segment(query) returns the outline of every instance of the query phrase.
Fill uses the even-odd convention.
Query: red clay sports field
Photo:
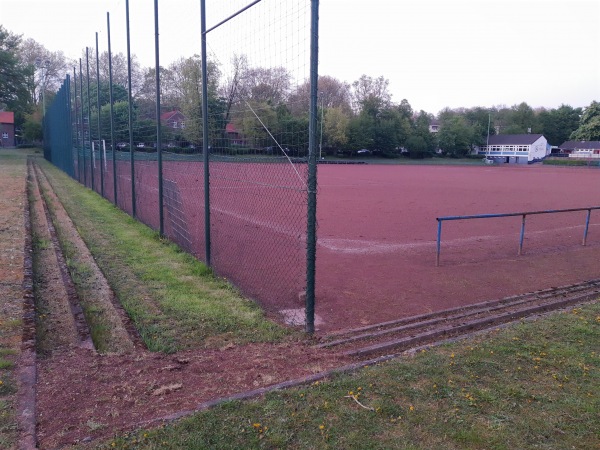
[[[317,328],[321,332],[358,326],[561,285],[599,278],[600,236],[600,211],[592,211],[587,246],[581,246],[586,211],[527,217],[523,255],[517,256],[521,217],[445,222],[443,226],[440,267],[436,267],[437,217],[593,207],[600,206],[600,169],[534,165],[472,166],[372,165],[318,165],[318,231],[316,300]],[[211,234],[215,270],[233,281],[248,295],[258,300],[269,314],[278,317],[281,310],[303,307],[297,296],[304,286],[306,210],[303,181],[306,165],[213,162],[211,166]],[[204,255],[202,162],[165,161],[165,233],[201,259]],[[156,161],[136,161],[136,185],[139,218],[156,229],[158,225]],[[118,161],[119,204],[130,213],[129,162]],[[112,174],[108,163],[105,184],[106,196],[112,200]]]

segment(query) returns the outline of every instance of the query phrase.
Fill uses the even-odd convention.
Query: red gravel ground
[[[441,267],[435,267],[436,216],[487,214],[600,206],[600,169],[568,168],[537,165],[488,167],[468,166],[320,166],[318,207],[319,239],[317,258],[317,312],[324,320],[322,331],[358,326],[576,282],[598,278],[599,272],[597,262],[600,257],[600,211],[592,212],[587,247],[581,246],[586,212],[534,216],[527,219],[523,255],[517,256],[521,217],[445,222],[442,226]]]
[[[600,212],[593,212],[587,247],[581,247],[586,212],[528,217],[523,256],[517,256],[521,217],[448,222],[443,224],[441,266],[435,267],[436,216],[485,214],[600,206],[599,168],[565,168],[538,164],[525,166],[320,165],[318,198],[317,313],[322,320],[319,330],[323,332],[368,324],[435,310],[597,278],[596,262],[600,254]],[[213,265],[217,273],[231,279],[247,295],[258,300],[274,318],[283,309],[303,307],[297,296],[304,286],[304,260],[305,206],[296,192],[303,187],[293,169],[282,164],[222,163],[211,164],[212,234]],[[169,162],[165,164],[165,178],[177,188],[180,203],[165,212],[165,233],[200,258],[204,258],[202,162]],[[156,162],[136,162],[136,188],[138,196],[138,218],[157,228]],[[118,161],[120,204],[130,210],[129,163]],[[188,224],[186,240],[172,232],[171,223],[181,220]],[[111,198],[112,178],[109,165],[105,191]],[[306,168],[299,164],[301,178]]]

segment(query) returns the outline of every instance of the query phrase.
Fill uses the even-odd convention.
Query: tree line
[[[405,154],[418,159],[437,153],[458,157],[468,155],[474,147],[484,145],[489,135],[531,133],[544,135],[553,146],[568,140],[600,140],[600,105],[595,100],[586,108],[575,108],[565,104],[555,109],[533,108],[524,102],[519,105],[445,109],[434,115],[423,110],[414,111],[407,99],[393,102],[387,78],[364,75],[350,84],[327,74],[318,79],[318,120],[319,146],[323,154],[355,154],[362,149],[388,158]],[[256,67],[243,55],[235,55],[226,70],[215,63],[208,63],[209,138],[212,148],[284,152],[303,157],[308,147],[308,119],[310,88],[308,81],[298,83],[285,67]],[[61,52],[51,52],[35,41],[11,33],[0,25],[0,108],[15,111],[17,125],[27,140],[41,139],[41,98],[50,102],[65,76],[78,66]],[[161,69],[161,111],[179,110],[186,119],[179,128],[164,128],[165,140],[193,145],[201,142],[202,131],[201,60],[199,56],[180,59]],[[132,87],[135,141],[150,142],[156,139],[155,68],[142,68],[134,55],[132,59]],[[91,124],[95,124],[100,113],[102,138],[109,136],[109,92],[108,53],[103,51],[99,59],[100,81],[96,80],[95,52],[90,52],[90,107]],[[113,80],[113,121],[117,141],[128,141],[127,59],[122,53],[112,54]],[[87,108],[87,88],[79,103]],[[429,131],[432,124],[438,125],[438,133]],[[93,138],[98,139],[95,127],[90,126]],[[83,51],[84,77],[87,73],[86,60]],[[100,94],[100,108],[97,107],[98,90]],[[232,129],[238,139],[232,140]]]

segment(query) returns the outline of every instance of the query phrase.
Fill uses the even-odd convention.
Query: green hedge
[[[547,158],[542,162],[546,165],[574,166],[600,166],[600,160],[595,160],[568,158]]]

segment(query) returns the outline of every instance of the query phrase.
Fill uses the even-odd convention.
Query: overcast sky
[[[382,75],[389,80],[393,100],[399,102],[405,97],[416,111],[421,109],[434,114],[445,108],[504,105],[510,106],[524,101],[533,107],[586,106],[594,100],[600,100],[600,0],[320,0],[320,72],[350,83],[365,74],[375,77]],[[106,50],[106,11],[111,13],[112,52],[125,52],[125,0],[0,0],[0,23],[10,31],[35,39],[51,51],[62,50],[68,58],[79,58],[85,46],[95,47],[95,31],[99,32],[100,50]],[[200,53],[199,30],[199,0],[171,0],[159,2],[161,41],[161,64],[165,65],[180,57]],[[130,0],[133,51],[144,66],[154,66],[153,0]]]

